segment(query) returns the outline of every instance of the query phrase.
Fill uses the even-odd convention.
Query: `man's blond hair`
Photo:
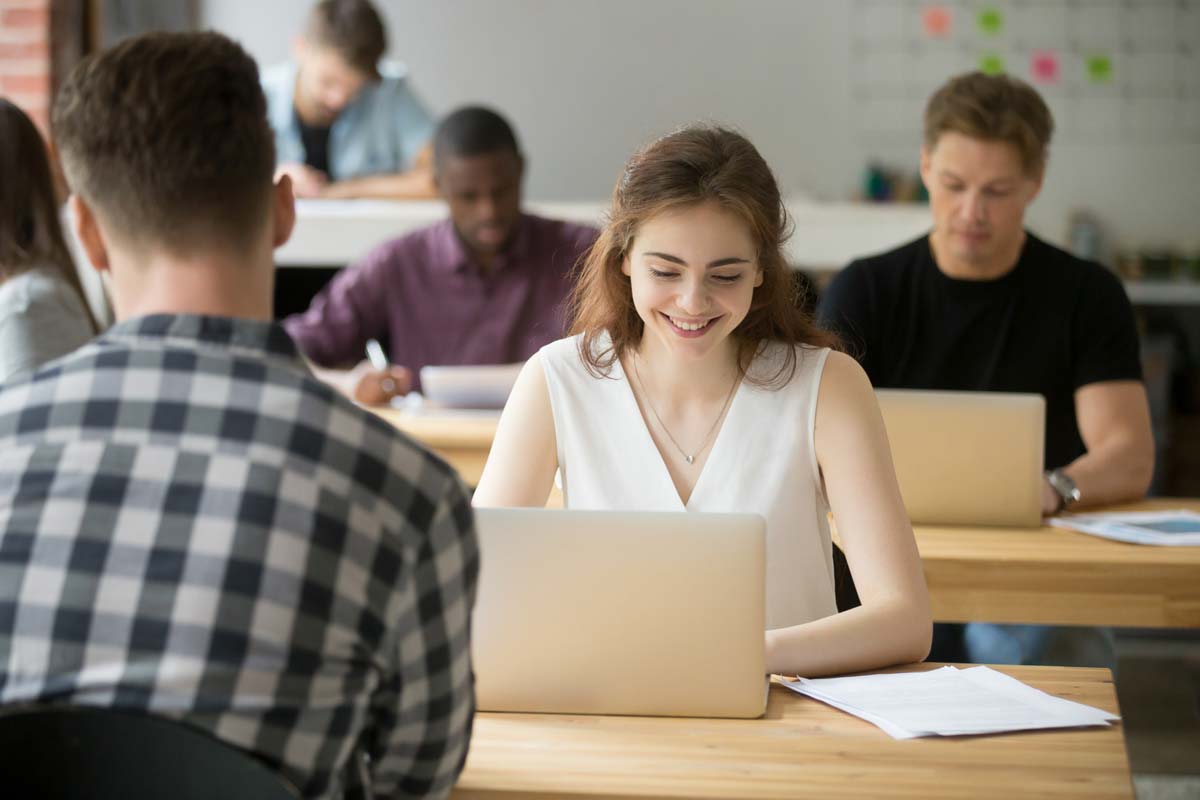
[[[932,95],[926,107],[924,117],[924,144],[927,150],[933,150],[943,133],[956,132],[972,138],[1010,143],[1017,149],[1026,173],[1039,176],[1044,167],[1054,126],[1051,112],[1037,91],[1021,80],[1005,75],[992,76],[977,71],[953,77]]]

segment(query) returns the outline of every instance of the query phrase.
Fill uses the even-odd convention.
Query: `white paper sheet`
[[[947,667],[921,672],[810,680],[801,678],[783,684],[790,689],[826,703],[875,724],[894,738],[988,734],[1021,730],[1107,725],[1118,717],[1102,710],[1052,696],[987,667],[980,666],[966,669]]]
[[[1153,512],[1074,514],[1051,518],[1048,523],[1052,526],[1074,530],[1105,538],[1139,544],[1177,546],[1200,546],[1200,513],[1184,510]]]

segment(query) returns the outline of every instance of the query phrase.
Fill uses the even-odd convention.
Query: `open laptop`
[[[446,408],[477,409],[499,409],[503,408],[524,363],[498,365],[483,365],[425,366],[420,369],[421,391],[425,399],[434,406]]]
[[[479,710],[592,714],[754,718],[765,712],[767,683],[764,661],[765,521],[759,515],[481,508],[475,511],[481,550],[481,574],[472,630],[477,702]]]
[[[897,390],[876,390],[886,428],[901,492],[913,524],[1032,527],[1041,525],[1045,407],[1044,397],[1034,394]]]

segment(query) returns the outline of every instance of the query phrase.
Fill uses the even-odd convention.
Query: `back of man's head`
[[[501,115],[493,110],[482,106],[467,106],[451,112],[439,124],[434,136],[434,155],[436,164],[442,164],[447,157],[470,157],[507,151],[520,158],[520,149],[513,129]]]
[[[106,51],[87,57],[74,69],[60,91],[52,112],[52,127],[70,188],[90,206],[111,236],[128,244],[180,253],[211,247],[243,248],[254,242],[270,219],[273,193],[274,144],[255,62],[239,45],[218,33],[153,33],[131,38]]]
[[[305,40],[309,45],[328,49],[337,53],[345,63],[357,71],[373,78],[378,77],[378,62],[387,49],[386,32],[381,16],[368,0],[321,0],[310,11],[305,31]]]
[[[954,77],[936,91],[927,104],[924,117],[924,146],[932,152],[943,132],[954,132],[976,139],[1007,142],[1015,147],[1027,174],[1039,175],[1043,169],[1054,126],[1050,110],[1035,89],[1021,80],[1005,75],[988,75],[981,72],[971,72]]]

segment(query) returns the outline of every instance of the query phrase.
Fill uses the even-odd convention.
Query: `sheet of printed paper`
[[[945,667],[923,672],[874,675],[785,682],[785,686],[876,724],[895,738],[937,735],[972,735],[1023,730],[1086,726],[1104,726],[1117,717],[1102,710],[1052,696],[987,667],[963,669]]]

